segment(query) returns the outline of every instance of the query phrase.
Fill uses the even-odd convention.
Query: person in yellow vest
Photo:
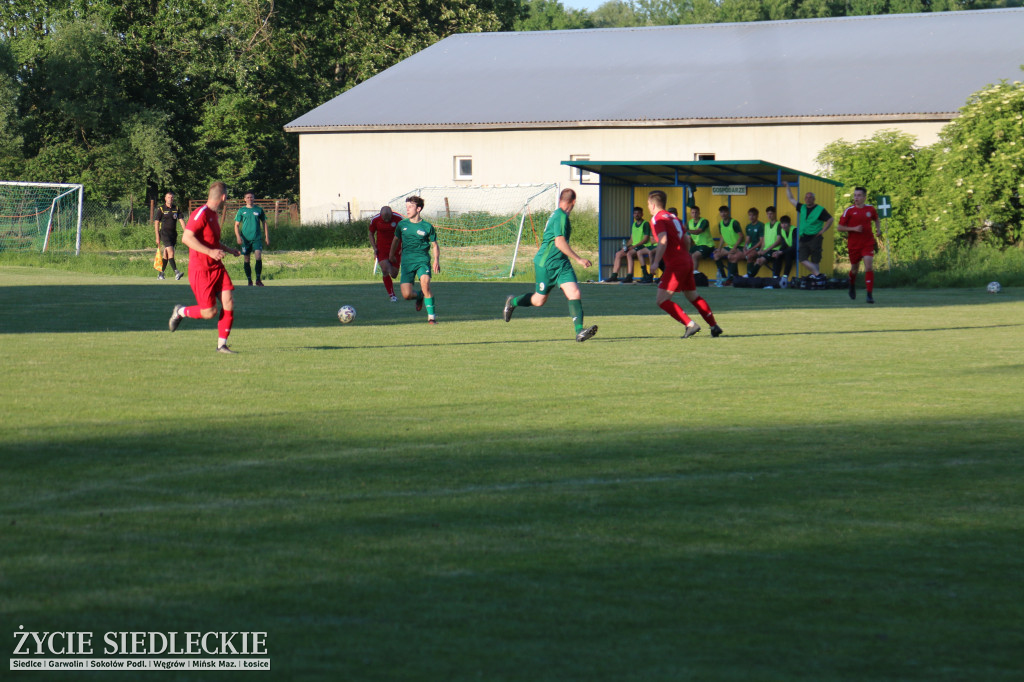
[[[709,220],[700,217],[700,208],[696,206],[690,206],[690,216],[686,224],[686,230],[692,242],[692,246],[690,251],[695,273],[699,270],[699,263],[702,258],[713,258],[714,250],[714,241],[711,233]],[[721,280],[725,278],[725,271],[722,265],[716,263]]]
[[[719,283],[725,286],[731,286],[738,275],[738,268],[737,263],[745,257],[745,234],[738,221],[731,217],[731,212],[728,206],[719,207],[720,221],[719,225],[721,237],[719,248],[714,251],[713,256],[721,271],[724,261],[728,261],[728,277],[725,281]]]
[[[809,269],[814,277],[823,278],[819,266],[822,256],[823,236],[831,227],[834,220],[830,213],[822,206],[816,204],[816,198],[814,192],[806,192],[803,203],[797,202],[788,183],[784,181],[788,199],[797,210],[798,216],[797,228],[799,237],[798,256],[800,263]]]
[[[793,266],[796,260],[796,245],[797,239],[795,226],[792,225],[790,216],[784,215],[779,219],[780,248],[772,254],[772,269],[774,277],[781,277],[780,281],[785,287],[791,274]]]
[[[634,260],[639,260],[642,273],[642,283],[648,283],[653,279],[644,258],[649,262],[653,253],[649,247],[652,243],[650,223],[643,219],[643,209],[636,206],[633,210],[633,222],[631,228],[631,236],[629,240],[624,240],[623,246],[615,255],[611,274],[605,281],[611,282],[618,281],[618,274],[623,258],[627,260],[627,273],[622,283],[626,284],[634,282],[633,271]]]
[[[766,220],[764,227],[763,247],[758,251],[753,265],[758,268],[762,266],[773,266],[773,276],[777,277],[778,275],[774,270],[774,254],[779,251],[784,242],[780,232],[780,222],[776,220],[776,210],[774,206],[770,206],[766,208]]]

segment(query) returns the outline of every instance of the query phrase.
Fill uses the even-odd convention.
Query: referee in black
[[[176,280],[180,280],[184,274],[176,268],[174,252],[178,237],[177,227],[180,222],[182,229],[186,228],[183,215],[174,202],[175,194],[169,191],[164,198],[165,203],[156,209],[154,225],[157,247],[163,247],[163,269],[158,275],[159,280],[165,279],[164,271],[169,263],[174,271]]]

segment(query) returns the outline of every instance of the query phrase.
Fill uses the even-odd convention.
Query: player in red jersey
[[[874,304],[873,293],[873,259],[877,246],[872,227],[873,222],[875,229],[880,229],[880,219],[874,206],[866,204],[866,188],[856,187],[853,193],[854,204],[846,209],[839,221],[837,230],[848,234],[848,248],[851,265],[849,276],[849,295],[852,300],[856,298],[855,284],[860,263],[863,259],[865,270],[866,303]]]
[[[389,256],[398,223],[402,220],[401,216],[395,215],[389,206],[383,206],[379,214],[371,220],[368,231],[369,239],[375,257],[383,275],[383,283],[392,303],[398,301],[394,291],[392,276],[398,275],[398,267],[401,261],[401,245],[399,245],[395,263],[390,262]]]
[[[221,299],[221,311],[218,317],[218,353],[235,354],[226,344],[233,321],[233,284],[222,261],[227,252],[239,257],[240,251],[222,243],[220,223],[217,214],[226,200],[226,188],[223,182],[218,181],[210,185],[207,202],[191,214],[184,230],[182,242],[190,248],[189,273],[189,282],[198,304],[194,306],[175,305],[169,323],[169,330],[174,333],[184,318],[211,319],[217,314],[217,297]]]
[[[703,318],[711,327],[711,336],[716,337],[722,334],[722,330],[717,324],[710,308],[705,300],[697,294],[693,271],[693,262],[689,252],[689,240],[678,218],[665,209],[667,197],[664,191],[656,190],[649,193],[648,208],[652,216],[651,223],[652,233],[657,241],[657,247],[651,263],[664,262],[664,269],[658,286],[657,305],[687,328],[682,338],[688,338],[701,330],[700,325],[689,318],[679,305],[670,299],[674,293],[682,291],[686,297],[697,309]]]

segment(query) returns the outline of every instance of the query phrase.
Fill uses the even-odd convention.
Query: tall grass
[[[270,231],[271,248],[264,252],[264,278],[269,279],[303,278],[354,281],[373,279],[372,262],[367,241],[368,221],[303,225],[282,218]],[[1016,248],[1002,249],[980,243],[975,246],[953,248],[914,260],[894,262],[890,271],[883,251],[875,256],[876,281],[880,287],[915,287],[926,288],[982,286],[992,280],[1007,286],[1024,286],[1024,250]],[[0,252],[0,264],[17,265],[116,275],[155,276],[152,266],[154,237],[151,224],[127,226],[112,220],[107,223],[92,224],[83,231],[83,252],[81,256],[24,252]],[[581,210],[572,214],[573,231],[570,242],[574,249],[585,257],[595,260],[598,237],[598,218],[596,210]],[[532,264],[523,258],[514,281],[532,281]],[[228,266],[233,276],[241,276],[241,260],[229,259]],[[581,280],[596,278],[596,267],[577,271]],[[180,267],[187,265],[187,249],[179,246],[177,260]],[[837,263],[837,275],[848,271],[849,263]],[[234,243],[230,226],[224,235],[226,243]],[[539,220],[534,227],[540,235],[545,224]],[[534,235],[524,235],[525,242],[534,242]]]
[[[884,252],[877,253],[874,260],[877,284],[884,287],[916,287],[920,288],[975,287],[982,286],[991,281],[998,281],[1004,286],[1024,286],[1024,250],[1017,248],[1002,249],[986,244],[952,247],[936,254],[922,256],[915,260],[894,262],[889,270]],[[849,264],[837,265],[837,271],[849,272]]]

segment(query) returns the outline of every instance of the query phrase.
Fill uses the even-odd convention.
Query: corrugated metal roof
[[[289,132],[366,129],[509,127],[574,127],[587,124],[654,125],[670,122],[755,122],[759,119],[825,120],[837,116],[859,118],[946,118],[961,107],[971,93],[1002,78],[1020,78],[1024,54],[1024,8],[785,21],[541,32],[457,34],[437,43],[287,124]],[[405,95],[404,106],[394,106],[394,93]]]
[[[798,183],[801,177],[806,177],[836,186],[842,186],[841,182],[799,171],[761,160],[670,161],[562,161],[561,165],[575,167],[598,174],[602,185],[622,185],[651,187],[688,185],[701,186],[740,184],[771,186],[781,185],[782,181]]]

